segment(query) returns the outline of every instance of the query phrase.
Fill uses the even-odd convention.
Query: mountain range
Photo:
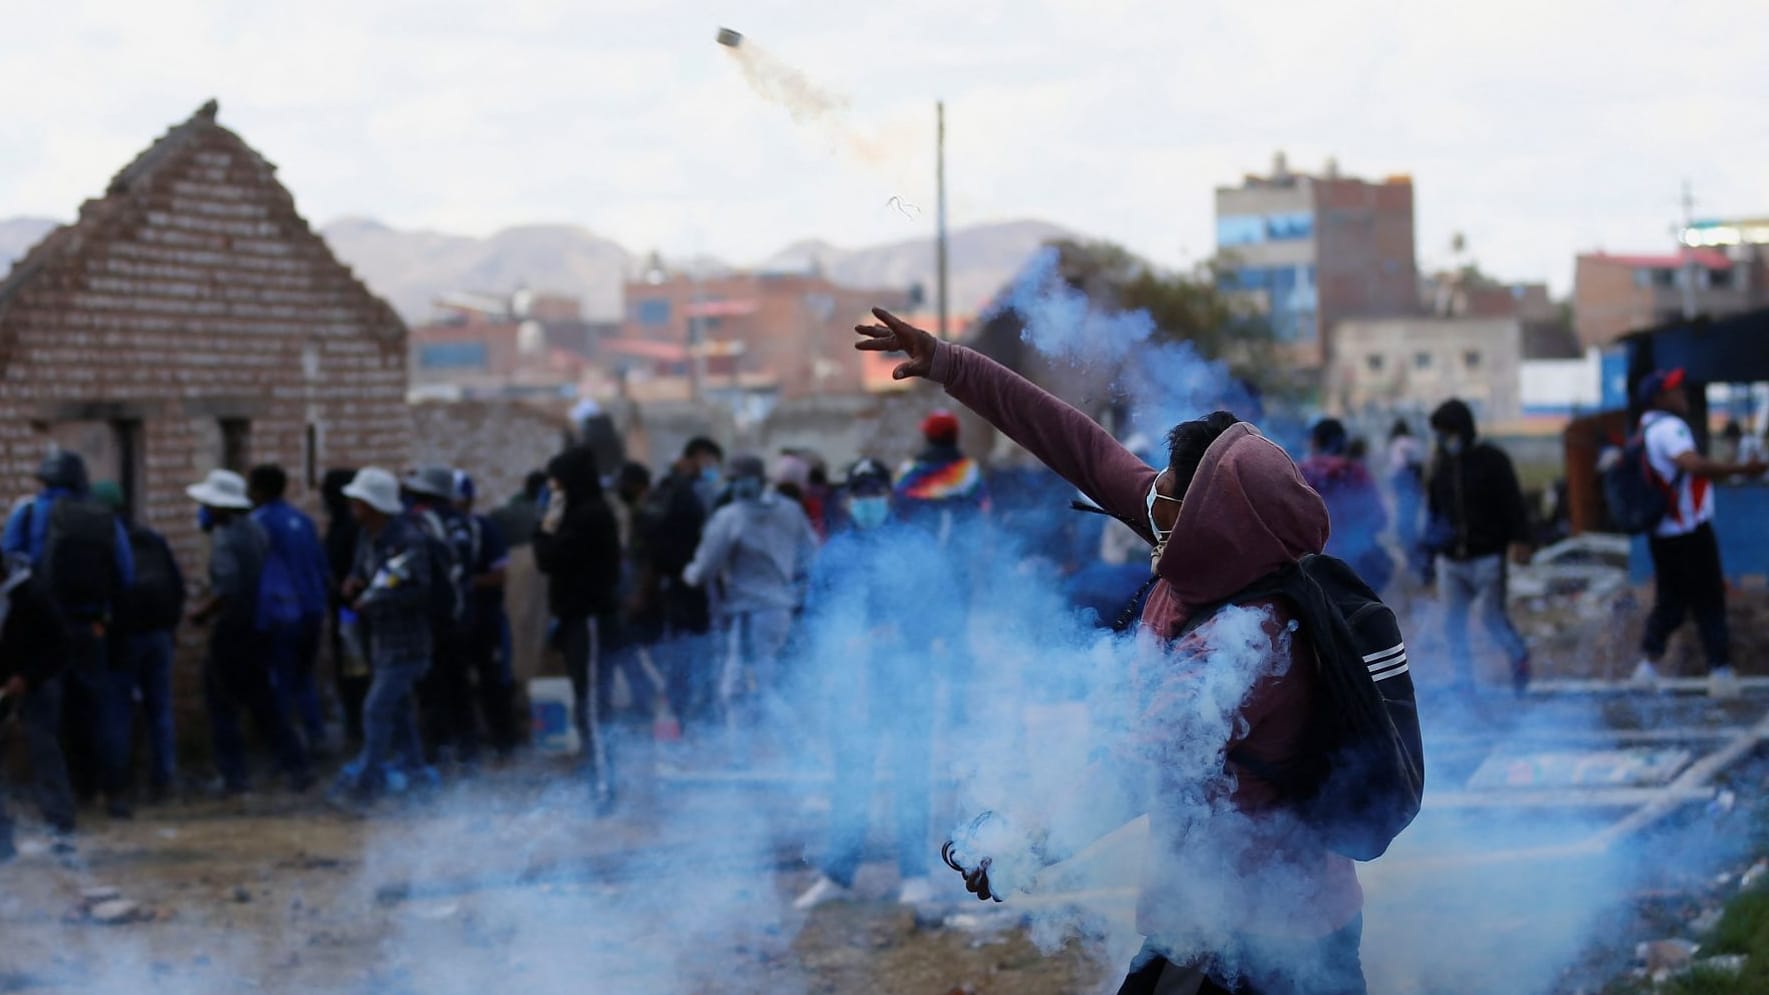
[[[346,216],[319,229],[336,254],[412,323],[429,318],[434,300],[445,293],[463,291],[504,293],[520,287],[579,296],[589,320],[618,320],[622,311],[622,283],[638,274],[649,258],[579,226],[547,224],[510,227],[485,237],[399,229],[368,218]],[[850,249],[815,240],[798,241],[749,266],[756,270],[802,272],[816,267],[840,284],[857,287],[901,288],[921,285],[931,307],[935,282],[935,253],[931,237]],[[950,238],[951,303],[955,313],[973,311],[989,299],[1042,243],[1072,234],[1059,226],[1039,221],[1021,220],[955,229]],[[54,220],[32,217],[0,218],[0,265],[17,259],[58,224]],[[702,273],[737,268],[725,261],[699,257],[685,264]]]
[[[586,319],[618,320],[622,312],[622,283],[638,274],[649,258],[579,226],[542,224],[507,228],[482,238],[421,230],[401,230],[371,219],[346,216],[319,229],[336,254],[410,322],[426,321],[438,296],[459,291],[506,293],[522,285],[536,291],[569,294],[581,298]],[[763,271],[805,271],[817,267],[837,283],[857,287],[901,288],[921,285],[931,307],[935,282],[935,253],[931,237],[851,249],[812,240],[796,242],[747,267]],[[1021,220],[955,229],[950,236],[951,306],[956,314],[973,311],[987,301],[1039,246],[1052,239],[1072,236],[1066,229],[1045,222]],[[0,269],[26,252],[58,223],[45,218],[18,217],[0,220]],[[697,273],[735,269],[725,260],[695,258],[690,264]]]

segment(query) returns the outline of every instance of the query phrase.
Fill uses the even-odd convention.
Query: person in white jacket
[[[753,456],[738,456],[729,462],[733,501],[712,514],[694,557],[682,574],[687,583],[700,588],[716,582],[722,592],[721,607],[727,626],[718,687],[719,700],[729,722],[734,722],[739,700],[752,696],[766,696],[777,687],[777,662],[789,636],[795,613],[802,607],[806,581],[817,547],[817,536],[799,504],[766,487],[764,462]]]

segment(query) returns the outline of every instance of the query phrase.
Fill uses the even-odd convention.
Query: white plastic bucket
[[[540,752],[554,754],[576,754],[581,748],[578,734],[572,719],[573,692],[569,678],[561,677],[532,678],[528,685],[533,746]]]

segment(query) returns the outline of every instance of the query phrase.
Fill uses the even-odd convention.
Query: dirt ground
[[[1008,918],[987,929],[944,927],[940,922],[974,903],[956,886],[920,914],[894,901],[895,871],[885,864],[866,865],[850,899],[792,914],[789,901],[814,878],[773,830],[780,824],[731,797],[635,799],[613,818],[592,821],[556,765],[533,761],[421,801],[358,818],[334,811],[317,797],[273,792],[237,800],[179,803],[143,809],[127,823],[89,815],[71,857],[48,852],[47,838],[21,825],[22,857],[0,868],[0,992],[479,992],[494,991],[910,993],[1057,993],[1093,990],[1110,971],[1073,949],[1046,956]],[[138,907],[114,925],[96,921],[107,912],[91,889],[110,889]]]
[[[936,862],[933,878],[942,901],[916,911],[893,901],[898,872],[886,861],[866,864],[851,898],[800,914],[789,903],[814,877],[805,859],[821,845],[823,814],[809,792],[634,783],[613,818],[594,820],[563,761],[531,758],[417,801],[391,805],[364,818],[333,810],[314,792],[298,797],[275,789],[228,801],[193,799],[143,809],[123,823],[87,811],[74,855],[56,855],[15,791],[12,804],[23,854],[0,871],[0,993],[316,991],[362,993],[522,991],[847,993],[942,995],[965,992],[1034,995],[1112,990],[1124,964],[1122,952],[1072,940],[1048,953],[1035,945],[1014,909],[976,904]],[[1517,606],[1516,619],[1537,649],[1538,676],[1615,676],[1630,660],[1646,590],[1617,606],[1561,602]],[[1769,673],[1769,597],[1755,591],[1732,601],[1741,671]],[[1619,699],[1603,715],[1610,727],[1727,720],[1727,715],[1611,715],[1640,705]],[[1414,616],[1415,643],[1429,647],[1429,616]],[[1439,755],[1437,776],[1458,776],[1450,755]],[[1413,657],[1429,682],[1431,654],[1420,650]],[[108,893],[109,888],[135,907],[101,905]],[[647,769],[655,758],[639,755],[628,769]]]

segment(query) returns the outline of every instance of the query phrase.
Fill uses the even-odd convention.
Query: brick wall
[[[415,430],[413,463],[442,464],[464,469],[474,477],[480,498],[478,508],[483,512],[503,503],[520,488],[526,473],[544,467],[564,446],[567,428],[565,417],[504,400],[420,403],[411,407]]]
[[[308,478],[331,466],[404,465],[412,451],[404,325],[339,261],[302,218],[268,162],[215,121],[212,104],[170,132],[118,175],[104,197],[83,204],[78,220],[45,238],[0,284],[0,492],[12,499],[36,491],[33,472],[51,442],[91,448],[93,479],[129,479],[137,512],[170,539],[184,568],[195,578],[204,574],[206,548],[184,489],[232,454],[242,471],[254,462],[277,462],[289,469],[292,499],[317,511],[317,491]]]

